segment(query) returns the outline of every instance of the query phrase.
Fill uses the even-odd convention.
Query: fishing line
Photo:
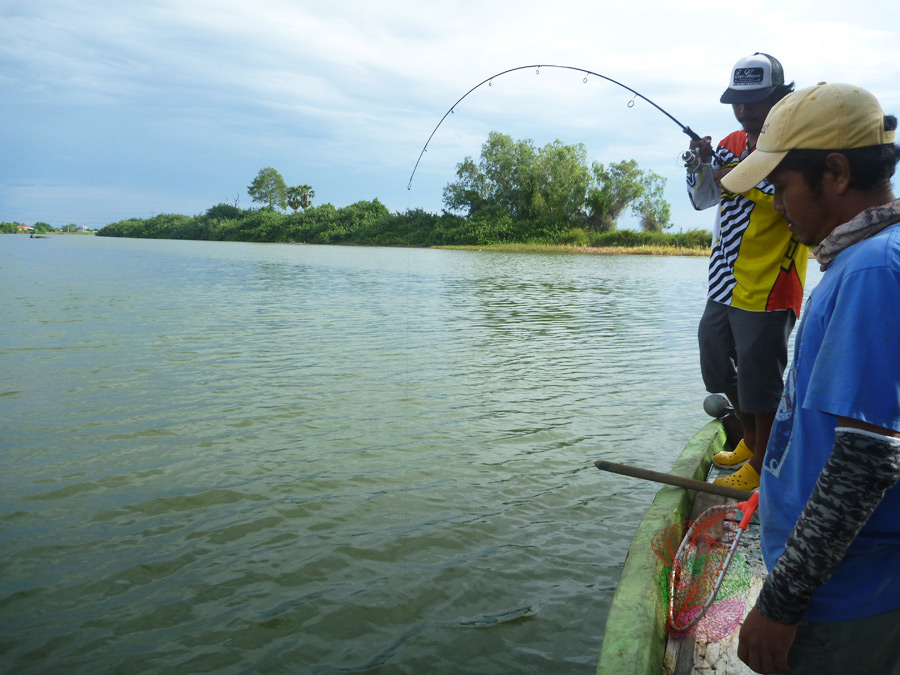
[[[521,66],[503,71],[487,78],[473,87],[457,100],[444,115],[435,127],[422,149],[411,174],[407,189],[411,191],[411,184],[419,164],[433,137],[446,118],[451,114],[455,113],[456,106],[470,94],[485,84],[492,87],[492,81],[499,77],[512,72],[535,68],[535,74],[540,74],[540,68],[555,68],[576,71],[584,74],[583,83],[588,83],[588,77],[592,75],[612,83],[630,92],[635,96],[626,104],[630,109],[634,106],[636,98],[640,98],[647,102],[665,115],[681,128],[681,130],[693,140],[700,141],[700,136],[687,126],[683,124],[672,115],[650,99],[624,84],[614,79],[596,72],[581,68],[562,65],[537,64],[533,65]]]

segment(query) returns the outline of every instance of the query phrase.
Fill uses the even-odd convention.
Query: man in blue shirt
[[[875,97],[857,86],[821,83],[785,97],[768,114],[755,152],[721,180],[725,188],[739,194],[766,179],[775,187],[774,202],[802,243],[812,246],[825,274],[809,299],[795,341],[795,352],[766,452],[760,488],[760,514],[763,555],[770,571],[756,604],[746,618],[740,634],[739,657],[759,673],[900,673],[900,462],[900,201],[895,198],[890,184],[900,153],[894,142],[897,119],[885,115]]]

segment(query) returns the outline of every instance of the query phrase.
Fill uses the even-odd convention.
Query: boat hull
[[[598,675],[621,675],[625,673],[637,675],[659,675],[665,654],[667,608],[663,601],[657,581],[661,564],[652,549],[651,542],[656,533],[672,524],[683,521],[689,517],[696,492],[677,487],[666,486],[660,489],[639,525],[628,552],[617,589],[608,615],[600,657],[596,671]],[[725,425],[720,419],[714,419],[701,429],[687,444],[671,470],[672,474],[704,481],[708,475],[713,454],[727,448],[728,440]]]

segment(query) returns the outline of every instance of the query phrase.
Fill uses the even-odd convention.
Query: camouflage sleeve
[[[766,618],[785,624],[796,624],[802,618],[814,590],[826,582],[861,529],[883,498],[885,492],[900,480],[900,439],[851,428],[837,428],[834,448],[803,511],[786,543],[785,550],[768,576],[757,601],[757,608]]]

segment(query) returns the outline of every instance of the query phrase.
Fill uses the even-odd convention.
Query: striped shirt
[[[791,309],[799,316],[808,259],[808,247],[800,243],[788,229],[786,221],[773,207],[774,187],[765,180],[744,194],[734,194],[723,191],[714,183],[714,174],[721,169],[735,166],[749,154],[746,132],[741,130],[731,134],[721,141],[710,164],[703,164],[698,171],[687,173],[687,187],[694,209],[701,210],[718,204],[709,267],[709,284],[708,297],[714,301],[751,311],[765,311]]]

